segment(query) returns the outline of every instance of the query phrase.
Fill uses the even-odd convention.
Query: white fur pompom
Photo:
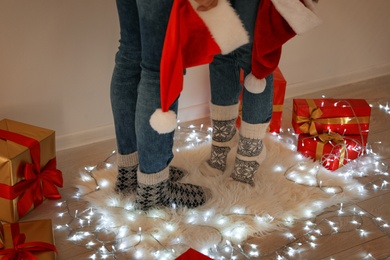
[[[252,93],[257,94],[262,93],[265,89],[266,85],[266,81],[263,77],[263,79],[259,79],[255,77],[252,73],[249,73],[245,78],[244,85],[247,90]]]
[[[152,115],[150,119],[150,124],[152,128],[160,134],[165,134],[174,131],[177,125],[176,113],[173,111],[169,110],[168,112],[164,112],[160,109],[156,109],[156,110]]]

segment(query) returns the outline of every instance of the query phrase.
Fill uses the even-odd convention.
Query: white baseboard
[[[56,137],[56,150],[59,151],[63,150],[77,147],[94,143],[111,139],[115,138],[115,132],[114,125],[112,124],[106,126],[95,128],[88,130],[60,136]],[[195,106],[180,108],[178,115],[178,119],[182,122],[185,122],[202,118],[209,116],[209,103],[206,103]]]
[[[115,134],[114,125],[106,125],[108,126],[99,127],[83,131],[65,135],[57,136],[56,139],[56,150],[59,151],[86,145],[107,140],[115,138]]]
[[[390,74],[390,64],[385,64],[385,65],[369,68],[359,71],[352,72],[348,74],[340,75],[332,77],[314,81],[295,83],[297,84],[289,84],[287,81],[287,86],[285,98],[290,98],[315,92],[345,85],[362,81],[386,75]]]
[[[359,71],[344,75],[341,75],[330,78],[314,81],[295,84],[288,85],[286,92],[286,98],[291,98],[297,96],[319,91],[365,80],[389,74],[390,70],[390,64],[371,68],[363,71]],[[76,147],[94,143],[115,138],[115,133],[113,124],[71,134],[59,136],[56,139],[57,151]],[[178,115],[178,119],[183,122],[194,120],[206,117],[208,117],[210,113],[209,108],[209,102],[195,106],[180,108]]]

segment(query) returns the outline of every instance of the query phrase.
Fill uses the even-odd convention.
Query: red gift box
[[[293,107],[292,124],[296,134],[306,134],[315,135],[330,131],[338,133],[342,135],[353,135],[368,134],[369,128],[371,108],[365,100],[361,99],[293,99]]]
[[[205,255],[191,248],[177,258],[175,259],[178,260],[207,260],[212,259]]]
[[[285,79],[279,68],[276,68],[273,74],[274,87],[273,104],[273,108],[272,117],[269,123],[268,131],[274,133],[279,133],[281,128],[282,115],[286,89],[287,84]],[[242,107],[240,103],[239,111],[239,115],[236,122],[237,127],[239,128],[241,124]],[[243,73],[241,73],[241,81],[243,84],[244,78]],[[240,96],[240,101],[242,100],[242,96]]]
[[[364,148],[367,142],[367,135],[356,135],[342,136],[336,133],[324,133],[320,135],[314,136],[306,134],[300,134],[298,138],[298,145],[297,150],[305,156],[322,162],[322,165],[329,170],[336,170],[350,161],[359,157],[364,153]]]

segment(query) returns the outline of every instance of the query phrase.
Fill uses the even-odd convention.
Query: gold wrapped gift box
[[[27,164],[33,164],[29,148],[9,140],[7,140],[0,138],[0,185],[12,187],[22,181],[24,181],[24,169]],[[22,135],[29,138],[32,138],[39,142],[40,146],[40,166],[42,170],[48,163],[50,161],[55,158],[55,132],[51,130],[22,123],[7,119],[0,120],[0,130],[6,131]],[[7,222],[14,222],[19,220],[20,218],[18,214],[17,204],[19,197],[12,199],[8,199],[3,196],[0,196],[0,220]],[[33,209],[34,205],[33,204],[29,212]]]
[[[52,221],[49,219],[45,220],[39,220],[0,225],[0,259],[2,259],[5,255],[10,254],[16,251],[14,244],[14,240],[16,236],[21,235],[25,236],[25,241],[19,241],[18,247],[19,248],[19,254],[23,250],[28,252],[32,254],[37,258],[41,260],[51,260],[56,259],[56,253],[54,237],[52,225]]]

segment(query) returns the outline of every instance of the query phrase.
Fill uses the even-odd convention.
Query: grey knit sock
[[[237,155],[235,161],[235,166],[231,176],[233,179],[244,183],[247,183],[253,186],[255,174],[258,169],[260,165],[266,157],[266,149],[262,141],[268,126],[268,123],[262,124],[249,124],[245,122],[242,122],[240,133],[240,137],[238,146],[237,151]]]
[[[200,166],[200,170],[203,175],[210,176],[214,176],[225,172],[228,155],[231,150],[237,143],[238,136],[236,126],[236,120],[238,113],[238,105],[224,106],[218,106],[212,104],[211,107],[212,125],[213,123],[212,141],[210,158]]]
[[[118,173],[116,182],[115,187],[115,191],[120,194],[127,195],[134,192],[137,184],[137,179],[136,175],[138,167],[138,154],[139,153],[135,152],[127,155],[117,154]]]
[[[210,191],[202,187],[196,185],[173,182],[169,179],[169,169],[167,168],[158,173],[150,174],[146,174],[139,172],[137,174],[137,181],[138,179],[136,202],[137,208],[141,210],[146,210],[157,207],[164,207],[183,208],[181,207],[194,208],[203,205],[211,195]]]

